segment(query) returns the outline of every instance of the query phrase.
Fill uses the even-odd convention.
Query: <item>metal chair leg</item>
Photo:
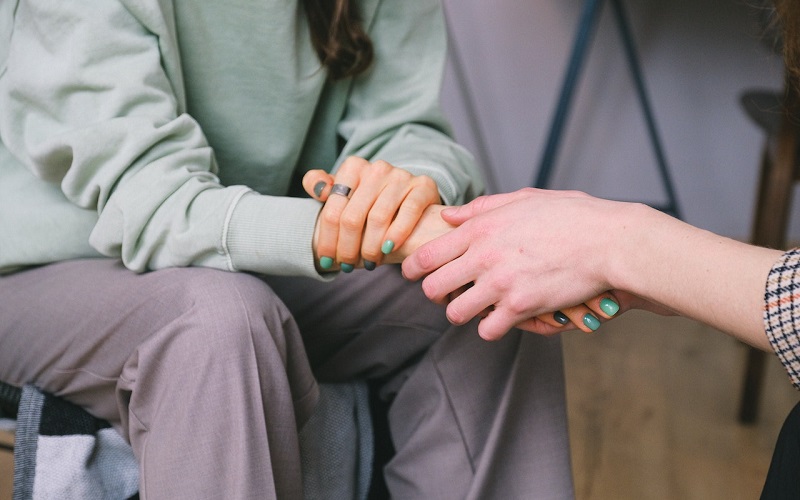
[[[571,106],[574,93],[584,62],[586,53],[593,34],[596,29],[604,0],[586,0],[583,9],[576,34],[572,51],[562,85],[557,105],[545,146],[534,186],[541,188],[548,187],[563,132]]]
[[[629,65],[646,123],[651,144],[653,148],[662,182],[669,202],[664,206],[657,208],[676,217],[680,218],[680,212],[674,187],[669,172],[665,153],[663,148],[650,101],[646,89],[643,74],[622,0],[610,0],[613,9]]]
[[[585,59],[589,43],[599,21],[603,0],[585,0],[574,43],[555,112],[553,117],[534,186],[542,188],[548,188],[563,133],[569,114],[575,90]],[[660,137],[648,95],[630,27],[622,0],[611,0],[617,27],[622,41],[626,59],[635,85],[637,96],[644,114],[649,137],[655,154],[659,172],[668,200],[666,205],[653,207],[680,218],[681,213]]]

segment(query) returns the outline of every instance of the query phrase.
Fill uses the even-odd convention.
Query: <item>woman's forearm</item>
[[[608,253],[605,257],[609,269],[608,280],[612,287],[625,290],[672,309],[679,314],[692,318],[729,333],[750,344],[763,349],[769,349],[769,343],[764,331],[763,320],[765,284],[770,268],[781,257],[781,251],[756,247],[697,228],[648,207],[629,204],[625,209],[626,213],[608,245],[603,246]]]
[[[576,305],[609,290],[625,291],[622,310],[637,307],[660,311],[667,309],[715,327],[759,348],[770,349],[763,322],[765,287],[770,270],[784,252],[753,246],[705,231],[643,205],[599,199],[582,193],[526,189],[511,193],[480,198],[467,205],[444,212],[443,220],[458,227],[424,246],[402,264],[405,277],[412,279],[424,278],[423,289],[428,297],[438,302],[466,283],[473,283],[468,299],[462,295],[448,304],[448,318],[456,322],[472,317],[476,312],[492,306],[492,313],[481,324],[486,338],[498,338],[521,320]]]

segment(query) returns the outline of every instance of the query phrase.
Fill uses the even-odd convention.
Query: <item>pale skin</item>
[[[382,161],[370,162],[353,156],[344,162],[335,175],[319,170],[311,170],[303,177],[303,186],[308,194],[325,203],[318,219],[313,242],[312,242],[319,271],[350,270],[367,265],[397,264],[421,245],[451,230],[456,227],[440,218],[443,209],[435,182],[427,176],[416,176]],[[594,330],[584,323],[583,318],[590,313],[598,322],[611,316],[599,306],[603,297],[617,301],[611,293],[604,293],[576,306],[562,308],[566,324],[557,322],[552,311],[527,321],[527,326],[544,333],[553,333],[564,330],[567,325],[573,324],[587,332]],[[342,184],[351,188],[349,199],[330,192],[334,183]],[[448,292],[447,299],[454,299],[469,288],[466,284]],[[388,240],[393,242],[393,250],[384,254],[384,243]],[[479,313],[484,316],[490,313],[491,305]],[[329,257],[328,266],[323,266],[323,257]]]
[[[442,210],[441,217],[456,228],[419,248],[403,261],[403,275],[412,280],[424,278],[422,286],[429,299],[445,303],[450,293],[471,282],[473,286],[447,304],[447,315],[456,324],[492,309],[480,322],[479,333],[485,339],[498,339],[514,326],[540,333],[551,333],[531,318],[573,304],[585,302],[606,291],[611,291],[623,310],[638,308],[665,314],[679,314],[710,325],[762,350],[771,350],[763,326],[763,300],[767,274],[783,252],[749,245],[699,229],[644,205],[598,199],[582,193],[525,189],[512,193],[482,197],[466,205]]]
[[[413,175],[384,161],[369,162],[361,158],[349,157],[340,167],[335,176],[321,170],[312,170],[306,173],[303,179],[304,189],[312,196],[325,203],[319,217],[314,245],[315,255],[319,258],[328,257],[338,264],[348,264],[355,267],[363,264],[362,259],[377,264],[381,263],[385,256],[382,250],[385,242],[391,241],[394,248],[400,248],[416,226],[426,208],[441,202],[436,184],[430,177]],[[334,182],[352,188],[349,198],[331,193]],[[321,191],[315,189],[321,182],[325,184]]]

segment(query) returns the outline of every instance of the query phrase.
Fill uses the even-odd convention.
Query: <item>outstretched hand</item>
[[[432,301],[447,304],[447,317],[453,324],[462,324],[477,316],[484,316],[479,325],[479,335],[488,340],[498,339],[514,326],[546,335],[564,330],[552,315],[553,311],[562,311],[576,327],[586,331],[594,331],[601,321],[635,306],[657,309],[634,296],[616,291],[606,278],[597,256],[607,247],[605,221],[613,220],[616,203],[591,197],[583,193],[524,189],[518,192],[481,197],[463,206],[442,211],[442,219],[458,227],[434,241],[428,242],[403,262],[403,276],[414,281],[423,278],[423,290]],[[585,318],[592,313],[595,321]],[[585,214],[594,214],[589,221]],[[451,295],[460,290],[456,298]]]

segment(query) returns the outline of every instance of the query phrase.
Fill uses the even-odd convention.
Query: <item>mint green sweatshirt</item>
[[[459,204],[477,195],[483,189],[472,157],[452,140],[437,103],[446,51],[443,17],[437,0],[363,0],[358,3],[375,48],[375,64],[364,76],[330,83],[313,50],[302,8],[293,0],[241,0],[198,2],[191,0],[1,0],[0,5],[0,272],[66,259],[101,255],[121,258],[127,267],[138,272],[176,266],[207,266],[226,270],[316,277],[311,242],[320,203],[300,195],[300,178],[310,168],[333,170],[349,155],[381,160],[436,180],[444,203]]]

